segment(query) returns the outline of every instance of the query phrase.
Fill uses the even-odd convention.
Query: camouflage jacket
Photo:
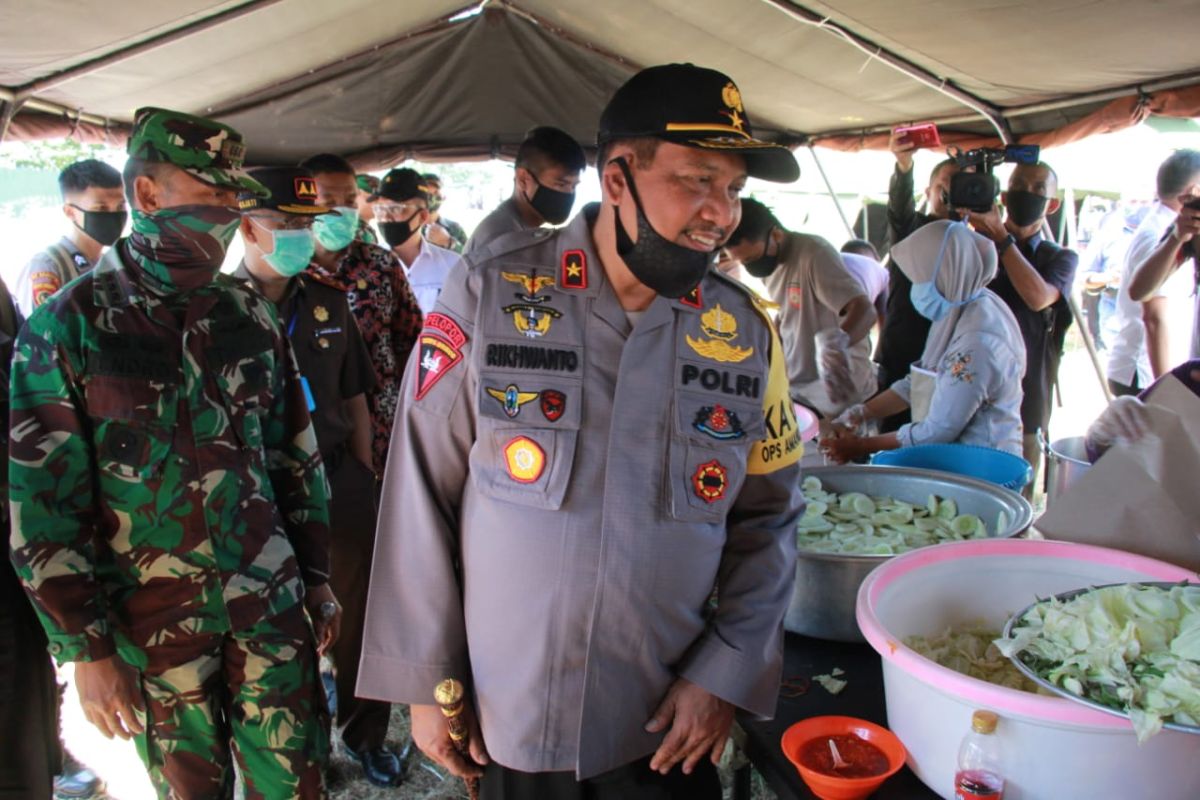
[[[270,303],[224,274],[191,293],[166,295],[154,290],[128,261],[124,241],[108,252],[92,272],[74,281],[34,313],[19,336],[12,371],[10,494],[13,518],[12,559],[46,629],[52,654],[61,662],[97,659],[185,636],[242,629],[297,605],[305,588],[325,583],[329,574],[327,487],[293,354]]]

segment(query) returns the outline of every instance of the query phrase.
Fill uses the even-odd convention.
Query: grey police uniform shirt
[[[763,280],[773,301],[780,306],[778,323],[785,351],[792,396],[828,417],[834,417],[850,403],[836,404],[831,401],[819,374],[815,334],[839,326],[839,312],[856,296],[865,295],[863,288],[845,266],[836,250],[824,238],[800,233],[788,233],[782,245],[777,269]],[[851,370],[856,392],[853,402],[865,401],[875,390],[875,381],[867,347],[861,342],[851,347]]]
[[[26,318],[37,308],[65,285],[94,266],[78,249],[68,237],[64,236],[53,247],[59,250],[59,259],[52,255],[49,248],[35,253],[24,266],[16,281],[16,288],[13,295],[19,309]]]
[[[515,198],[509,197],[481,220],[464,246],[462,254],[465,257],[475,256],[477,258],[481,255],[480,251],[502,235],[529,229],[520,215]]]
[[[500,764],[522,771],[573,771],[582,780],[652,753],[665,737],[642,728],[679,676],[760,717],[774,714],[782,661],[782,622],[794,581],[795,525],[803,509],[797,462],[802,452],[777,337],[745,288],[711,270],[694,294],[679,301],[657,297],[632,328],[593,249],[588,218],[592,206],[563,229],[512,235],[480,263],[464,258],[449,277],[406,372],[384,483],[357,695],[396,702],[431,703],[434,685],[450,676],[472,687],[488,752]],[[706,607],[715,585],[720,599],[714,612]]]

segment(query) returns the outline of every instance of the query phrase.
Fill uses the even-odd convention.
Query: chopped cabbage
[[[1032,607],[1012,628],[1012,637],[995,641],[1004,655],[1019,658],[1040,677],[1079,696],[1129,714],[1140,743],[1159,732],[1164,721],[1200,727],[1200,584],[1182,584],[1168,588],[1126,584],[1091,590],[1063,603],[1053,597]]]
[[[895,555],[917,548],[948,541],[988,537],[987,527],[977,515],[959,514],[955,501],[931,495],[923,506],[887,497],[872,497],[859,492],[837,493],[825,491],[818,477],[808,476],[802,485],[807,505],[805,513],[797,525],[798,547],[815,552],[863,555]]]
[[[940,665],[965,675],[997,685],[1028,692],[1038,692],[1038,686],[1021,672],[1011,661],[1004,657],[994,643],[1000,632],[982,622],[977,622],[960,627],[948,628],[938,635],[929,637],[913,636],[905,638],[904,643],[922,656]]]

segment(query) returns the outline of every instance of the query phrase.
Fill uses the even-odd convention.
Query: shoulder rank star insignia
[[[500,403],[506,415],[511,418],[517,417],[522,406],[538,398],[539,392],[523,392],[515,385],[509,384],[503,391],[489,387],[485,387],[488,394]]]
[[[326,322],[329,318],[329,312],[323,305],[317,305],[313,310],[313,317],[319,322]]]
[[[501,277],[510,282],[517,284],[525,289],[525,293],[516,295],[520,299],[530,303],[540,303],[548,301],[550,297],[539,297],[538,292],[549,286],[554,286],[555,280],[553,276],[540,276],[535,273],[526,274],[507,272],[501,272]]]
[[[754,347],[741,348],[729,344],[738,336],[736,319],[718,304],[700,316],[701,330],[709,339],[700,339],[687,335],[686,340],[688,344],[697,354],[715,361],[738,363],[753,355]]]

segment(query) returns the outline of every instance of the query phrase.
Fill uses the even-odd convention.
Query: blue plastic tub
[[[997,449],[961,444],[927,444],[876,453],[871,459],[871,463],[884,466],[898,466],[938,470],[988,481],[1015,491],[1021,491],[1032,479],[1032,467],[1025,459]]]

